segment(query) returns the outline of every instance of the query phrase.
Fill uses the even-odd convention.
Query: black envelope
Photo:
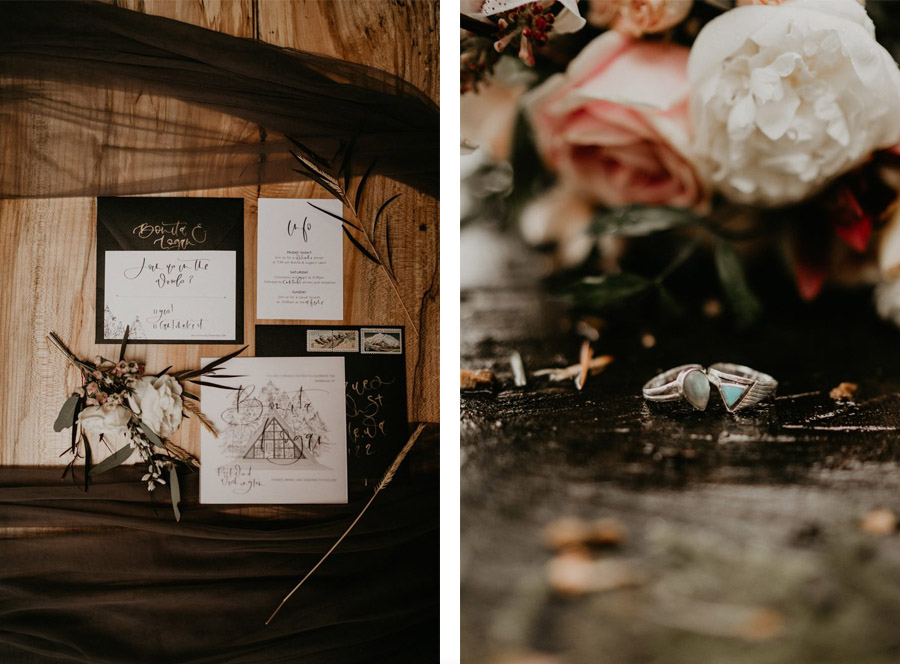
[[[204,340],[187,338],[153,339],[130,338],[130,343],[147,343],[234,344],[243,343],[244,226],[243,221],[243,199],[237,198],[100,197],[97,201],[97,244],[96,343],[115,343],[121,341],[121,335],[104,330],[105,298],[105,251],[235,251],[235,284],[223,284],[223,288],[234,288],[235,306],[235,333],[233,338]]]
[[[347,422],[348,478],[352,488],[370,487],[379,480],[408,439],[405,342],[405,330],[402,326],[258,325],[256,329],[256,357],[343,356],[345,360]]]

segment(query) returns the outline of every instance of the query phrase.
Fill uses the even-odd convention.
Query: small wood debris
[[[495,378],[493,371],[487,370],[463,370],[460,372],[461,390],[492,389]]]
[[[780,634],[784,631],[785,623],[784,617],[779,611],[769,608],[763,608],[757,610],[745,621],[738,628],[737,635],[744,640],[754,642],[764,641],[774,637]]]
[[[847,382],[841,382],[838,386],[832,389],[829,393],[830,398],[837,401],[842,400],[851,400],[858,388],[858,384]]]
[[[546,376],[552,381],[560,381],[570,379],[580,374],[582,366],[578,364],[563,368],[551,368],[539,370],[532,373],[533,376]],[[614,357],[610,355],[605,355],[592,358],[589,363],[589,371],[590,375],[595,375],[603,371],[603,369],[613,361]]]
[[[516,651],[504,653],[491,660],[492,664],[563,664],[563,660],[558,656],[553,654],[536,651],[526,650],[528,651]]]
[[[628,531],[626,526],[616,518],[608,517],[596,520],[591,523],[589,543],[597,545],[614,545],[616,546],[624,544],[628,537]]]
[[[641,345],[646,349],[653,348],[656,344],[656,339],[654,335],[650,333],[646,333],[641,336]]]
[[[514,383],[517,387],[523,387],[527,385],[527,378],[524,363],[520,353],[518,351],[514,351],[510,358],[510,363],[513,375]]]
[[[704,315],[709,318],[718,318],[723,312],[723,306],[720,300],[712,298],[707,300],[703,303],[702,310]]]
[[[547,563],[547,578],[552,589],[558,593],[572,597],[590,593],[599,593],[637,585],[643,582],[643,576],[631,562],[612,559],[593,560],[585,550],[570,550],[561,552]]]
[[[543,540],[548,548],[558,551],[569,548],[582,548],[589,545],[608,546],[617,546],[623,544],[627,540],[628,534],[626,526],[616,518],[608,517],[590,521],[585,520],[575,517],[565,517],[556,520],[547,525],[543,533]]]
[[[589,373],[589,365],[594,353],[589,340],[585,339],[582,344],[580,354],[580,370],[575,379],[575,384],[578,390],[582,390],[587,380]]]
[[[601,331],[606,325],[605,320],[588,316],[580,318],[576,323],[575,328],[576,333],[592,342],[598,341],[601,335]]]
[[[894,534],[897,530],[898,522],[898,517],[892,510],[884,508],[880,508],[871,510],[862,516],[859,525],[862,530],[872,535],[879,536],[886,536]]]

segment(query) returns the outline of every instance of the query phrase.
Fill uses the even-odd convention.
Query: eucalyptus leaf
[[[89,475],[97,475],[116,467],[127,461],[135,449],[133,445],[129,443],[124,446],[89,470]]]
[[[655,285],[653,281],[642,276],[631,273],[618,273],[585,278],[569,287],[564,294],[564,298],[576,306],[601,311],[621,306],[646,293]]]
[[[684,313],[682,308],[672,295],[668,289],[661,285],[658,288],[658,302],[661,315],[666,318],[673,319],[677,319],[682,317]]]
[[[164,447],[164,444],[160,437],[153,431],[143,422],[140,422],[140,428],[142,432],[151,444],[155,445],[159,447]]]
[[[702,220],[689,210],[680,208],[657,206],[638,206],[632,205],[600,211],[593,219],[591,227],[592,232],[599,235],[616,235],[628,237],[639,237],[679,227],[697,224]]]
[[[720,282],[736,319],[737,327],[742,328],[748,327],[758,320],[761,313],[761,304],[748,286],[741,261],[737,253],[733,247],[724,242],[718,242],[715,251],[715,262]]]
[[[54,423],[53,428],[55,432],[59,432],[74,425],[80,401],[80,397],[73,395],[65,401]]]
[[[181,516],[179,506],[181,497],[180,494],[180,487],[177,472],[175,465],[171,465],[169,471],[169,484],[172,507],[176,520],[176,521],[180,521]]]

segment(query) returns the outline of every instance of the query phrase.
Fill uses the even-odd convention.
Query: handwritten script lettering
[[[385,406],[383,395],[380,391],[382,387],[393,384],[395,379],[386,380],[378,376],[345,383],[346,393],[348,452],[357,456],[372,456],[377,452],[372,441],[390,434],[386,428],[386,421],[382,414]]]
[[[308,217],[304,217],[302,224],[298,227],[297,223],[293,222],[292,220],[288,220],[287,231],[288,236],[293,236],[294,232],[298,230],[301,230],[304,243],[308,242],[308,232],[311,228],[311,226],[308,222]]]
[[[207,233],[200,222],[192,225],[182,221],[167,222],[151,223],[146,222],[135,226],[132,232],[141,239],[150,240],[154,246],[164,250],[184,250],[202,245],[207,241]]]
[[[209,260],[201,258],[188,260],[177,260],[166,262],[150,262],[143,256],[141,266],[126,268],[123,272],[124,279],[133,280],[137,279],[144,273],[150,274],[159,288],[164,288],[171,286],[176,288],[193,283],[195,275],[209,270]]]

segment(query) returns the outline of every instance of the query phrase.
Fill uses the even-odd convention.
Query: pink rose
[[[610,30],[596,38],[572,61],[564,74],[557,74],[527,95],[524,102],[534,129],[538,150],[548,165],[561,179],[598,203],[609,206],[632,204],[665,205],[689,208],[704,207],[706,200],[706,191],[688,154],[690,142],[687,108],[689,89],[686,70],[689,49],[669,43],[634,41]]]

